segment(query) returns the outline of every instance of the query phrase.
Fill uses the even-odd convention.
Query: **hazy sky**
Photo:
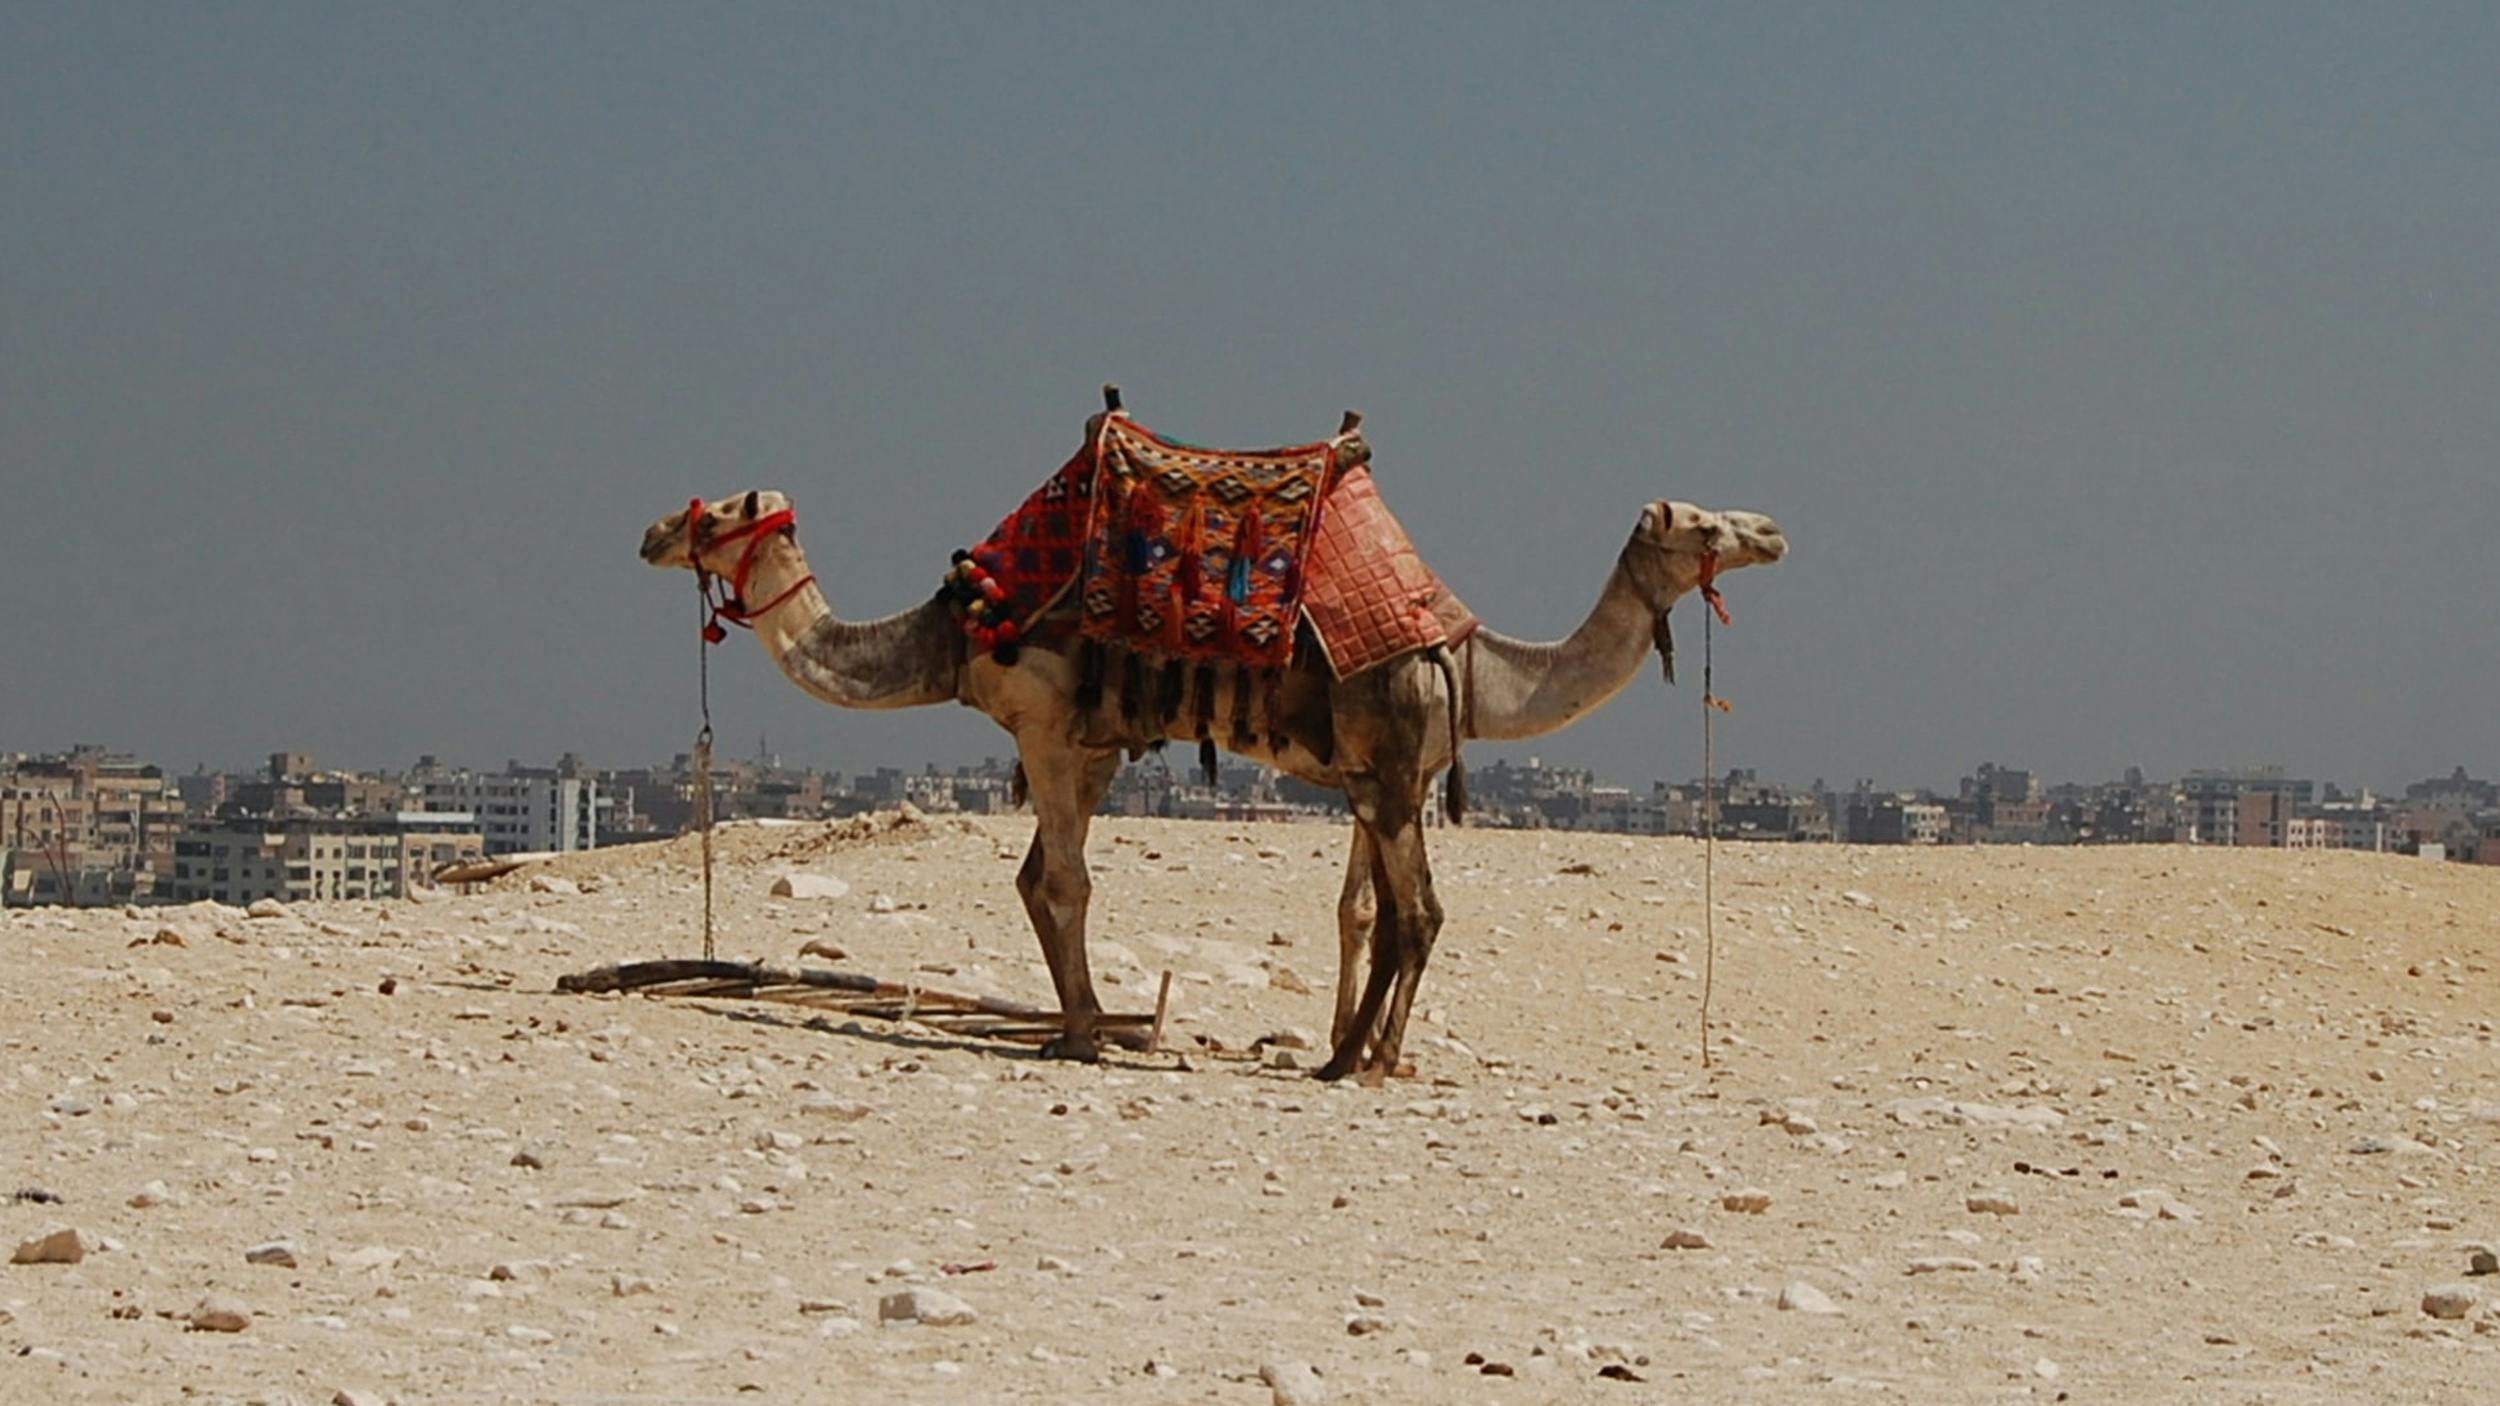
[[[836,606],[859,617],[904,607],[1068,454],[1107,379],[1147,424],[1202,443],[1308,440],[1363,408],[1388,498],[1439,571],[1497,628],[1545,637],[1579,621],[1643,501],[1666,495],[1772,513],[1795,543],[1788,564],[1730,578],[1720,758],[1783,778],[1945,783],[1983,758],[2079,777],[2269,760],[2363,784],[2500,762],[2500,8],[2477,5],[1193,6],[65,5],[0,2],[0,749],[112,743],[184,768],[302,747],[333,763],[666,758],[694,729],[694,609],[689,579],[636,561],[641,529],[692,494],[783,487]],[[715,711],[727,745],[842,768],[1004,751],[1004,735],[966,709],[846,716],[801,695],[743,638],[715,658]],[[1696,680],[1670,693],[1650,671],[1603,715],[1527,751],[1640,779],[1698,768]]]

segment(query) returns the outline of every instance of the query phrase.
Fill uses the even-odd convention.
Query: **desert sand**
[[[754,1003],[556,995],[562,973],[699,949],[695,843],[594,852],[428,901],[306,904],[266,918],[213,907],[7,914],[0,930],[1,1247],[57,1262],[0,1264],[0,1402],[1655,1402],[1716,1400],[2458,1402],[2500,1397],[2500,1278],[2470,1272],[2500,1234],[2499,872],[2385,856],[2151,848],[1927,850],[1724,845],[1718,852],[1714,1068],[1699,1065],[1702,849],[1694,841],[1551,833],[1436,831],[1435,868],[1449,915],[1406,1048],[1417,1075],[1370,1089],[1310,1081],[1329,1016],[1341,829],[1107,820],[1094,833],[1096,971],[1108,1006],[1150,1010],[1160,971],[1176,973],[1169,1053],[1068,1066],[1016,1047]],[[1046,1003],[1050,988],[1010,883],[1029,820],[893,819],[843,826],[732,826],[718,841],[721,955],[793,964],[803,943],[831,943],[857,971]],[[772,898],[782,873],[838,878],[838,898]]]

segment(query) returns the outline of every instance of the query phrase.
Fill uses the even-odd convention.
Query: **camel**
[[[956,702],[983,712],[1013,737],[1037,824],[1015,882],[1059,996],[1065,1032],[1044,1051],[1053,1057],[1097,1060],[1100,1011],[1084,945],[1091,884],[1084,853],[1091,820],[1125,755],[1164,740],[1194,740],[1193,712],[1270,714],[1257,734],[1231,738],[1227,749],[1346,796],[1356,824],[1339,911],[1341,955],[1330,1057],[1316,1077],[1378,1079],[1397,1069],[1410,1009],[1443,917],[1427,861],[1423,830],[1433,778],[1455,762],[1460,740],[1540,737],[1572,724],[1623,690],[1654,646],[1673,673],[1667,611],[1715,574],[1781,560],[1788,544],[1769,517],[1663,500],[1646,505],[1588,617],[1566,640],[1521,642],[1482,627],[1453,649],[1412,654],[1341,681],[1323,663],[1296,661],[1269,697],[1235,701],[1230,678],[1210,706],[1195,700],[1169,721],[1161,708],[1123,707],[1116,677],[1093,709],[1078,708],[1081,672],[1074,640],[1045,616],[1010,664],[972,650],[943,599],[868,622],[835,616],[796,540],[795,511],[784,493],[757,490],[669,513],[646,531],[640,554],[653,567],[694,570],[737,583],[726,617],[751,627],[768,656],[801,688],[838,708],[893,709]]]

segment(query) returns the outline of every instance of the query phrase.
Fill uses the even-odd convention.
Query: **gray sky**
[[[1796,543],[1790,563],[1730,579],[1721,758],[1784,778],[1945,783],[1983,758],[2079,777],[2267,760],[2366,784],[2499,763],[2500,11],[2490,6],[471,6],[69,5],[0,3],[0,589],[8,602],[0,748],[115,743],[187,769],[299,746],[342,765],[583,755],[622,764],[682,750],[695,722],[692,590],[634,559],[641,528],[690,494],[784,487],[836,606],[861,617],[905,606],[1067,455],[1107,378],[1146,423],[1203,443],[1307,440],[1362,407],[1388,497],[1437,568],[1497,628],[1543,637],[1578,622],[1643,500],[1666,495],[1773,513]],[[967,710],[845,716],[805,698],[742,639],[715,661],[715,711],[727,744],[840,767],[1004,751],[1004,736]],[[1528,750],[1639,779],[1698,767],[1696,681],[1670,694],[1651,673],[1601,716]]]

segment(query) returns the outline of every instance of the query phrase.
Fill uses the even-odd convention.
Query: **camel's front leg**
[[[1396,1072],[1411,1006],[1445,915],[1434,888],[1421,824],[1411,822],[1392,832],[1385,832],[1377,839],[1383,853],[1379,871],[1401,917],[1401,934],[1395,958],[1397,969],[1394,993],[1382,1015],[1367,1069],[1384,1076]]]
[[[1062,739],[1034,744],[1018,739],[1037,818],[1035,839],[1016,881],[1050,969],[1064,1021],[1064,1034],[1043,1049],[1046,1056],[1091,1061],[1099,1057],[1095,1020],[1101,1009],[1093,987],[1084,943],[1091,884],[1084,852],[1090,821],[1119,765],[1119,752],[1082,749]]]
[[[1375,847],[1368,828],[1358,822],[1354,827],[1344,886],[1338,910],[1340,956],[1330,1041],[1332,1049],[1344,1043],[1353,1023],[1365,955],[1371,947],[1373,929],[1378,913],[1372,882]]]

